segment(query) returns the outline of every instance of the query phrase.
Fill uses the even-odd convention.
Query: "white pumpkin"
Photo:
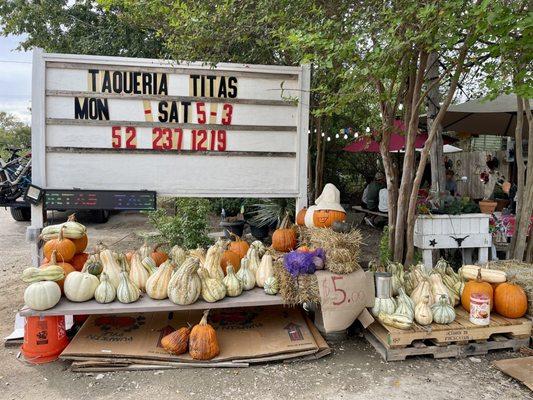
[[[129,277],[134,284],[143,292],[147,291],[146,290],[146,285],[147,281],[150,276],[150,274],[147,269],[143,266],[142,261],[139,254],[137,252],[132,255],[130,266]]]
[[[58,284],[52,281],[39,281],[31,284],[27,287],[24,293],[24,301],[27,306],[34,310],[40,311],[49,309],[55,306],[59,301],[61,297],[61,290]]]
[[[429,296],[425,296],[421,302],[416,305],[414,312],[415,321],[419,324],[424,326],[429,325],[433,322],[433,317],[431,309],[429,306]]]
[[[309,206],[307,210],[304,218],[304,222],[306,227],[314,227],[313,216],[314,218],[314,213],[316,209],[316,206]]]
[[[264,289],[265,293],[271,295],[275,295],[278,293],[279,289],[278,281],[277,281],[276,277],[272,276],[265,281],[264,285]]]
[[[258,268],[255,273],[256,283],[257,287],[264,287],[264,284],[268,278],[272,277],[274,273],[273,268],[273,260],[270,254],[266,253],[262,258]]]
[[[64,282],[64,291],[65,295],[70,301],[79,302],[83,302],[92,299],[99,284],[99,279],[95,276],[88,273],[85,273],[74,271],[67,275]]]
[[[227,267],[227,274],[225,278],[224,276],[223,283],[226,288],[226,294],[231,297],[235,297],[240,295],[242,293],[243,289],[242,285],[240,281],[237,277],[234,272],[233,266],[230,263]]]
[[[116,290],[110,281],[106,273],[103,272],[100,276],[100,283],[96,289],[94,294],[95,300],[99,303],[104,304],[109,303],[114,301],[116,297]]]
[[[252,290],[255,286],[255,274],[249,269],[248,264],[248,260],[246,257],[241,260],[241,266],[239,270],[236,274],[237,277],[240,281],[244,290]]]

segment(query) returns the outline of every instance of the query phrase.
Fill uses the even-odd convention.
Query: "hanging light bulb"
[[[336,140],[337,139],[339,138],[339,134],[337,133],[335,136]]]
[[[354,138],[358,138],[359,137],[359,133],[357,132],[354,133]]]
[[[367,132],[365,133],[370,133],[370,127],[367,126],[365,130]]]
[[[331,139],[328,135],[327,140],[328,142],[332,140]]]
[[[403,105],[401,102],[398,107],[398,108],[400,111],[403,110]]]
[[[323,131],[321,134],[321,137],[324,137],[325,135],[325,134]]]
[[[348,140],[348,136],[346,133],[344,136],[345,141],[347,138]]]
[[[382,117],[382,113],[380,111],[379,116],[381,119]]]

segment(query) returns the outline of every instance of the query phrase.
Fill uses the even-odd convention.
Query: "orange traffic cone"
[[[68,339],[66,333],[64,316],[44,316],[40,317],[27,317],[25,321],[24,340],[21,350],[22,354],[27,361],[34,364],[40,364],[55,361],[68,344]]]

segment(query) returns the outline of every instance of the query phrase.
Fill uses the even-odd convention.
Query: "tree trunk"
[[[516,143],[515,148],[518,170],[517,212],[516,214],[515,231],[512,244],[512,257],[518,260],[524,260],[526,249],[527,234],[533,207],[533,176],[529,167],[533,159],[532,151],[533,147],[532,135],[533,129],[533,120],[528,99],[524,99],[520,96],[517,96],[517,125],[515,131],[515,139]],[[526,111],[529,135],[528,148],[528,161],[527,168],[524,162],[522,140],[523,122],[524,124],[523,115],[525,109]],[[529,170],[526,178],[526,168]]]
[[[432,144],[430,152],[431,178],[431,189],[435,191],[443,191],[445,188],[445,176],[443,150],[442,127],[439,125],[436,137]],[[427,124],[428,130],[433,125],[435,117],[438,112],[441,99],[439,89],[439,85],[435,85],[428,93],[427,116]],[[434,52],[429,55],[428,64],[428,81],[430,84],[435,80],[439,78],[439,66],[437,53]]]
[[[424,52],[419,52],[415,58],[418,62],[416,73],[410,79],[409,85],[412,89],[411,103],[408,108],[409,116],[406,138],[405,152],[400,186],[398,194],[396,223],[395,242],[393,257],[395,262],[403,262],[405,233],[409,196],[413,179],[413,173],[415,162],[415,143],[418,130],[419,113],[419,109],[418,105],[427,65],[428,58],[428,54]]]
[[[464,67],[464,62],[468,49],[468,36],[464,41],[458,57],[456,69],[451,79],[447,95],[436,117],[432,127],[428,133],[428,137],[421,152],[420,160],[412,187],[409,203],[407,222],[406,239],[407,250],[404,265],[411,265],[414,258],[414,225],[416,217],[416,208],[418,196],[418,192],[423,175],[424,170],[428,157],[431,145],[438,131],[438,127],[441,123],[444,116],[452,100],[457,87],[458,82]]]

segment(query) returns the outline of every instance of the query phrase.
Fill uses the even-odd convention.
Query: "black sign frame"
[[[45,189],[43,197],[43,207],[47,210],[94,210],[139,211],[143,210],[150,211],[157,209],[157,197],[155,191],[141,190],[142,191],[128,190],[124,191],[118,190],[99,190],[77,189]],[[78,200],[74,200],[74,202],[65,202],[66,198],[78,196]],[[60,196],[54,203],[49,198],[50,194]],[[120,205],[120,201],[124,199],[132,205]],[[141,195],[143,198],[144,206],[139,201]],[[146,199],[149,199],[150,205],[147,204]],[[94,202],[96,204],[89,204]]]

